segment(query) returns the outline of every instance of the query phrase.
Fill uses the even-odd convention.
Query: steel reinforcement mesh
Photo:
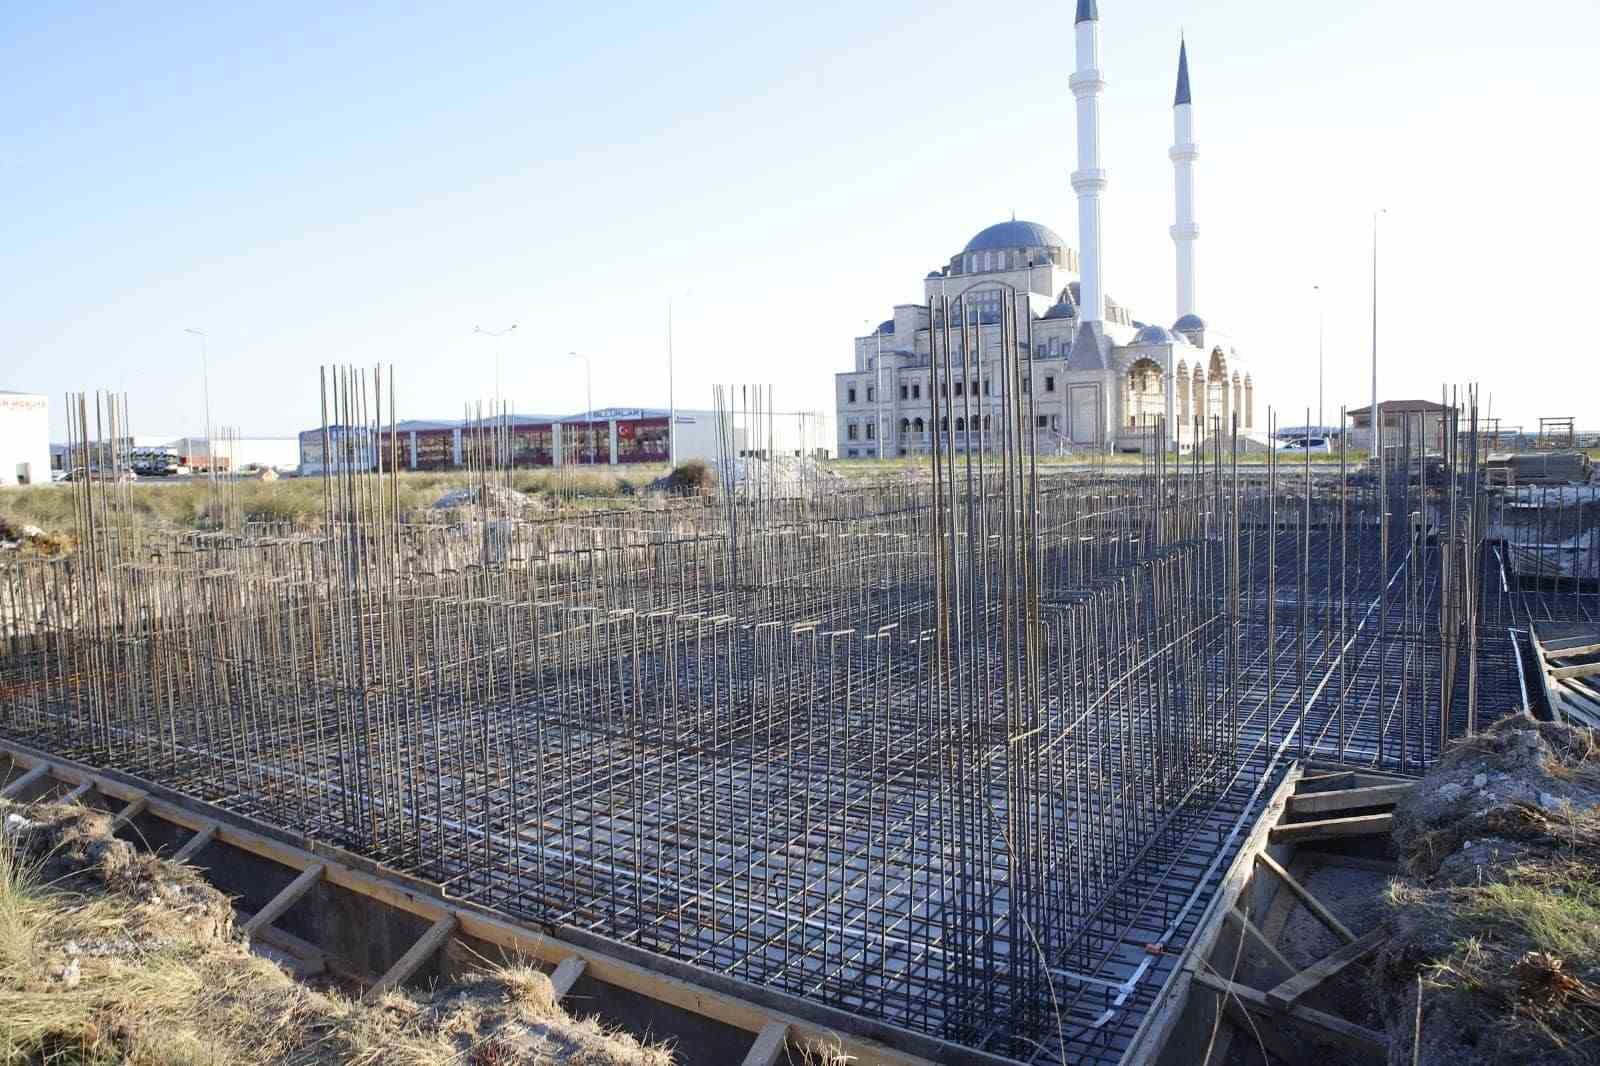
[[[330,479],[323,523],[299,530],[243,524],[197,535],[141,529],[113,486],[76,489],[89,535],[75,556],[0,561],[1,723],[8,735],[87,762],[132,773],[442,884],[446,891],[552,927],[577,927],[732,976],[1026,1061],[1116,1061],[1275,777],[1290,758],[1316,756],[1403,770],[1423,769],[1452,737],[1517,704],[1511,637],[1480,623],[1501,595],[1495,553],[1473,526],[1478,488],[1465,466],[1442,484],[1246,467],[1220,440],[1182,464],[1043,474],[1031,463],[946,456],[929,479],[860,486],[725,487],[722,496],[529,518],[480,490],[477,506],[447,522],[413,521],[393,506],[394,476],[348,468]]]

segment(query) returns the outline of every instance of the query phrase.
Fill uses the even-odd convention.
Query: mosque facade
[[[1186,44],[1181,44],[1174,107],[1174,143],[1168,154],[1174,168],[1175,316],[1170,326],[1144,322],[1103,292],[1099,203],[1108,183],[1099,154],[1099,101],[1105,85],[1100,68],[1100,23],[1096,0],[1079,0],[1075,24],[1076,68],[1070,82],[1077,104],[1078,166],[1071,178],[1078,204],[1079,242],[1076,250],[1048,225],[1013,219],[986,227],[923,280],[923,302],[898,305],[875,331],[855,339],[853,369],[836,375],[837,455],[842,458],[873,458],[928,454],[935,436],[956,451],[993,448],[1008,395],[1000,354],[1006,329],[1014,336],[1020,385],[1040,453],[1073,450],[1143,451],[1162,446],[1186,449],[1213,435],[1255,431],[1255,388],[1248,368],[1226,335],[1211,327],[1196,309],[1194,165],[1193,109]],[[935,415],[934,382],[944,389]]]

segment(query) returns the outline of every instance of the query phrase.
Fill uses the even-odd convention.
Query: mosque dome
[[[964,248],[964,253],[1039,247],[1065,247],[1066,243],[1056,232],[1046,226],[1031,222],[1012,220],[987,227],[970,240]]]
[[[1047,310],[1041,318],[1044,320],[1076,318],[1076,308],[1069,302],[1062,302],[1054,305]]]
[[[1133,345],[1159,345],[1175,343],[1175,339],[1169,331],[1158,325],[1146,325],[1139,329],[1133,340]]]
[[[1204,320],[1196,314],[1190,313],[1179,318],[1173,325],[1172,329],[1176,331],[1201,331],[1207,328]]]

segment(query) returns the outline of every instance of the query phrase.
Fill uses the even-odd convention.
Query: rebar
[[[1248,466],[1238,425],[1194,426],[1188,462],[1163,450],[1169,430],[1156,418],[1140,466],[1055,469],[1038,463],[1023,295],[1003,308],[995,351],[961,299],[931,301],[932,455],[925,475],[857,484],[761,462],[776,406],[760,387],[718,389],[722,484],[716,496],[648,499],[628,508],[529,513],[512,489],[506,404],[472,407],[462,439],[474,504],[451,512],[401,513],[392,372],[331,366],[323,374],[324,513],[310,525],[250,521],[223,479],[200,532],[146,529],[123,480],[126,401],[78,395],[68,407],[77,454],[103,456],[115,481],[73,484],[81,548],[65,558],[0,561],[0,726],[7,736],[160,783],[437,883],[448,892],[554,928],[575,927],[753,982],[1029,1061],[1115,1061],[1266,788],[1292,757],[1419,772],[1480,719],[1513,709],[1512,628],[1553,613],[1593,614],[1582,567],[1595,561],[1593,490],[1534,517],[1530,495],[1490,495],[1479,482],[1475,391],[1440,454],[1406,426],[1371,475],[1340,454],[1337,471]]]

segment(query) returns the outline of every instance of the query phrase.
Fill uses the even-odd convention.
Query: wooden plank
[[[1342,811],[1367,807],[1390,806],[1405,798],[1414,787],[1411,783],[1399,784],[1390,784],[1306,793],[1299,793],[1289,798],[1288,809],[1295,814],[1309,814]]]
[[[773,1021],[761,1030],[744,1060],[742,1066],[776,1066],[787,1045],[789,1027],[781,1022]]]
[[[191,837],[170,860],[176,863],[182,863],[190,861],[193,857],[216,837],[220,826],[215,822],[209,822],[196,831]]]
[[[559,963],[550,978],[556,1003],[562,1000],[568,993],[587,967],[585,960],[577,956],[568,956]]]
[[[1269,1002],[1281,1008],[1291,1007],[1301,998],[1326,981],[1336,976],[1348,967],[1376,951],[1388,938],[1388,929],[1380,926],[1270,989],[1266,993]]]
[[[92,780],[81,783],[66,793],[61,802],[68,804],[81,803],[95,788],[95,784]]]
[[[1236,908],[1230,908],[1224,915],[1224,919],[1236,929],[1241,939],[1249,937],[1283,973],[1292,974],[1296,972],[1296,967],[1288,961],[1266,935],[1246,916]]]
[[[111,821],[111,832],[116,832],[129,824],[133,818],[144,812],[148,808],[149,799],[148,795],[140,794],[131,798]]]
[[[444,943],[454,932],[459,924],[454,914],[447,914],[440,917],[364,994],[363,999],[369,1002],[377,999],[390,989],[401,985],[412,977],[416,972]]]
[[[0,798],[7,799],[12,799],[20,795],[30,787],[46,776],[49,772],[49,766],[45,764],[40,764],[29,770],[21,776],[10,782],[0,789]]]
[[[1571,647],[1559,647],[1557,641],[1544,642],[1546,660],[1554,660],[1577,657],[1590,654],[1600,653],[1600,643],[1589,643],[1581,644]]]
[[[1548,672],[1555,681],[1600,676],[1600,662],[1562,667],[1549,667]]]
[[[1195,981],[1253,1012],[1276,1018],[1285,1018],[1314,1030],[1362,1054],[1381,1060],[1388,1054],[1388,1043],[1383,1034],[1330,1014],[1299,1005],[1284,1009],[1271,1004],[1263,992],[1207,973],[1195,974]],[[1303,1055],[1297,1060],[1304,1061]]]
[[[280,917],[322,878],[326,870],[325,864],[318,862],[305,869],[246,923],[243,930],[247,938],[261,928],[270,925]]]
[[[1386,835],[1392,831],[1393,813],[1382,813],[1369,815],[1280,824],[1271,830],[1270,839],[1272,843],[1299,843],[1309,841],[1368,835]]]
[[[1256,855],[1257,860],[1271,872],[1327,927],[1347,943],[1354,942],[1357,938],[1330,910],[1266,852],[1262,851]]]

